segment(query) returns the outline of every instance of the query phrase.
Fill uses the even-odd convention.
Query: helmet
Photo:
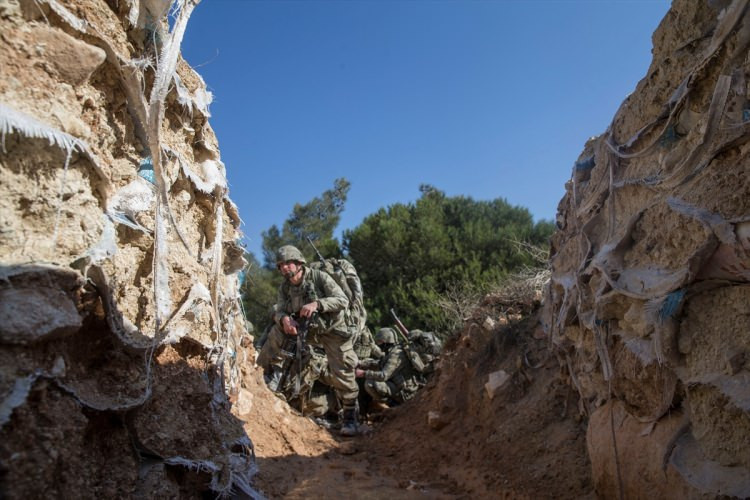
[[[395,331],[392,328],[386,327],[380,329],[377,333],[375,337],[375,341],[377,345],[386,344],[393,344],[397,343]]]
[[[277,264],[284,262],[291,261],[296,261],[301,263],[306,264],[306,261],[299,249],[294,246],[290,245],[284,245],[277,250],[276,256],[276,260]]]

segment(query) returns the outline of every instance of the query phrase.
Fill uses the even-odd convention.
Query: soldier
[[[365,389],[377,403],[392,405],[401,403],[411,398],[420,386],[417,373],[403,349],[398,343],[395,331],[391,328],[381,328],[375,336],[375,342],[386,354],[379,360],[369,360],[361,364],[355,371],[356,377],[365,379]]]
[[[340,433],[346,436],[355,435],[358,430],[358,388],[354,371],[358,361],[353,349],[352,339],[356,329],[347,326],[343,315],[349,303],[346,295],[333,279],[324,272],[308,267],[305,258],[295,246],[285,245],[277,251],[277,267],[285,279],[280,287],[273,315],[275,325],[271,330],[258,358],[258,363],[269,375],[269,388],[277,391],[283,363],[282,347],[286,335],[297,335],[298,320],[310,321],[308,341],[310,345],[322,347],[328,359],[327,376],[320,380],[332,386],[343,408],[343,420]]]
[[[380,359],[384,354],[383,352],[375,342],[372,333],[366,325],[364,328],[360,330],[354,342],[354,350],[360,360],[375,359]]]

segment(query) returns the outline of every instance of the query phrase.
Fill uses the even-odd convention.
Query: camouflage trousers
[[[381,403],[388,403],[392,401],[397,403],[401,403],[412,398],[416,392],[416,388],[401,386],[401,387],[390,381],[382,382],[384,381],[367,380],[365,383],[365,390],[371,396],[374,401]]]
[[[308,338],[309,343],[323,348],[328,359],[328,368],[319,380],[333,387],[338,397],[344,405],[357,399],[359,389],[355,376],[355,370],[358,360],[352,345],[352,338],[347,338],[330,331],[313,335]],[[284,359],[282,349],[287,336],[276,324],[270,331],[257,360],[257,364],[267,371],[282,367]]]

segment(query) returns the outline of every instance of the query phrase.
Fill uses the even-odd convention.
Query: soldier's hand
[[[294,319],[289,316],[284,316],[282,319],[282,324],[284,332],[289,335],[297,335],[297,323]]]
[[[356,368],[355,371],[355,377],[359,378],[363,378],[365,375],[365,371],[359,368]]]
[[[304,305],[300,310],[299,314],[301,317],[308,318],[312,316],[318,309],[318,301],[314,301]]]

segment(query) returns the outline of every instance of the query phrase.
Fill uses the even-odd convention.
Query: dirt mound
[[[381,467],[389,463],[400,477],[412,477],[428,488],[437,487],[452,494],[474,498],[583,498],[591,491],[590,468],[585,449],[585,427],[576,407],[576,396],[567,384],[548,342],[538,327],[536,304],[530,307],[515,303],[510,310],[507,303],[493,301],[491,296],[476,313],[462,333],[447,346],[436,377],[414,401],[388,414],[387,420],[377,432],[371,448],[376,452],[371,461]]]
[[[750,496],[750,455],[746,444],[750,439],[750,376],[747,353],[750,349],[748,304],[750,299],[750,184],[747,155],[750,121],[747,54],[750,43],[750,14],[747,1],[699,2],[676,0],[654,35],[653,61],[648,74],[620,107],[606,133],[589,141],[576,164],[559,208],[551,258],[552,274],[544,320],[551,339],[564,358],[586,414],[590,417],[588,440],[597,492],[605,497],[653,495],[655,482],[669,483],[663,490],[668,497]],[[650,450],[633,460],[637,448]]]

